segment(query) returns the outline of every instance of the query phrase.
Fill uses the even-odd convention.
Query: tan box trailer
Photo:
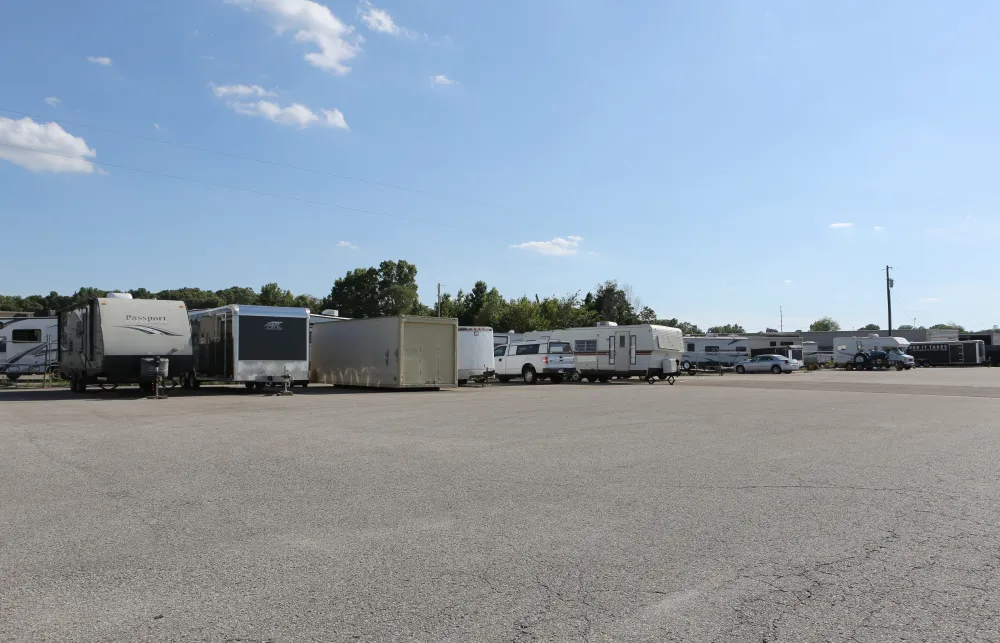
[[[313,328],[310,373],[310,382],[348,386],[401,389],[412,388],[444,388],[457,386],[458,324],[457,319],[414,316],[391,317],[347,320],[336,323],[316,324]]]

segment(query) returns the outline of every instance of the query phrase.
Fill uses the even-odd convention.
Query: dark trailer
[[[987,331],[989,332],[971,333],[959,333],[958,338],[961,341],[971,341],[980,340],[984,342],[985,354],[985,361],[989,362],[992,366],[1000,366],[1000,331]]]
[[[965,341],[950,340],[944,341],[911,342],[906,352],[913,356],[916,365],[925,367],[942,366],[973,366],[982,365],[985,360],[985,349],[984,342],[980,340],[971,340]]]
[[[275,307],[234,304],[212,309],[189,312],[194,350],[194,372],[185,374],[180,378],[185,387],[197,387],[202,381],[242,382],[248,387],[262,388],[266,385],[282,385],[288,379],[289,383],[307,385],[309,377],[309,346],[310,336],[309,311],[305,308]]]

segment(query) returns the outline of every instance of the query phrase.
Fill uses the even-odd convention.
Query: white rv
[[[885,364],[881,364],[882,356],[876,357],[877,362],[874,366],[893,366],[909,369],[915,365],[913,356],[906,353],[911,343],[906,339],[901,337],[881,337],[877,334],[870,334],[865,337],[840,337],[834,338],[834,360],[836,365],[868,366],[868,358],[861,355],[873,351],[885,353]]]
[[[685,349],[682,358],[682,368],[686,371],[691,371],[695,369],[717,369],[721,367],[731,367],[750,358],[749,341],[747,337],[739,336],[707,335],[709,336],[685,336],[683,340]]]
[[[678,375],[684,346],[681,331],[675,328],[648,324],[619,326],[611,322],[600,322],[596,327],[590,327],[523,333],[523,341],[537,339],[570,341],[574,352],[576,368],[587,381],[608,381],[611,377],[638,376],[652,383],[654,378],[667,379]]]
[[[458,384],[464,384],[469,381],[484,382],[495,374],[494,350],[494,336],[493,329],[489,327],[467,327],[459,326],[457,340],[458,360]]]
[[[137,383],[151,391],[158,372],[147,370],[153,358],[168,359],[168,373],[182,373],[193,369],[191,329],[185,304],[181,301],[133,299],[117,297],[92,298],[87,304],[61,312],[58,319],[60,371],[71,381],[71,390],[81,394],[89,384],[111,385]]]
[[[19,317],[10,319],[0,319],[0,375],[5,375],[9,380],[14,381],[24,374],[39,374],[50,371],[58,365],[58,320],[54,317]]]

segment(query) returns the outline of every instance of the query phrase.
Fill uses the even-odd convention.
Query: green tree
[[[913,330],[916,328],[912,325],[908,324],[904,324],[897,327],[897,330]]]
[[[259,305],[259,296],[253,288],[233,286],[226,289],[216,291],[216,294],[224,304]]]
[[[694,323],[680,321],[678,318],[669,318],[671,319],[657,320],[656,324],[680,329],[685,336],[702,335],[705,333]]]
[[[275,281],[262,286],[259,298],[259,304],[265,306],[275,306],[288,307],[293,305],[295,298],[289,290],[283,290]]]
[[[746,331],[740,324],[726,324],[724,325],[716,326],[708,328],[708,332],[718,334],[733,335],[744,334]]]
[[[518,299],[513,299],[508,302],[504,312],[504,316],[500,326],[505,330],[512,330],[516,332],[527,332],[538,330],[541,324],[538,313],[538,305],[527,297],[524,296]]]
[[[827,316],[814,321],[810,326],[809,330],[813,332],[833,331],[837,331],[841,330],[840,324],[831,317]]]
[[[639,323],[639,317],[636,311],[639,302],[633,295],[630,286],[619,287],[617,281],[611,280],[597,286],[593,294],[589,293],[584,300],[584,305],[599,315],[600,320],[607,321],[612,321],[623,325]]]
[[[877,324],[871,323],[873,324],[868,324],[859,328],[858,330],[867,331],[875,331],[880,330],[880,326]]]
[[[488,326],[494,328],[494,331],[506,332],[511,329],[508,327],[503,327],[506,311],[507,303],[496,288],[492,288],[483,296],[483,304],[473,322],[477,325]]]
[[[930,329],[949,329],[956,330],[963,333],[967,330],[961,325],[955,322],[944,323],[936,324],[930,327]]]
[[[428,309],[419,302],[416,281],[417,268],[403,259],[398,261],[383,261],[378,268],[358,268],[337,279],[329,295],[323,303],[321,307],[336,309],[344,316],[356,318],[373,317],[417,313],[426,314]]]
[[[648,324],[654,324],[656,321],[656,315],[654,310],[647,306],[645,306],[638,312],[638,317],[639,323]]]

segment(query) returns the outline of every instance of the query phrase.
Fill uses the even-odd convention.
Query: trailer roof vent
[[[332,316],[336,317],[339,316],[339,311],[335,309],[324,309],[321,314],[326,315]]]
[[[617,327],[618,325],[616,322],[612,321],[600,321],[595,325],[598,327]]]
[[[119,299],[131,299],[134,297],[129,293],[111,292],[106,293],[106,298]]]
[[[876,333],[873,333],[868,335],[868,338],[877,338],[880,336]]]

